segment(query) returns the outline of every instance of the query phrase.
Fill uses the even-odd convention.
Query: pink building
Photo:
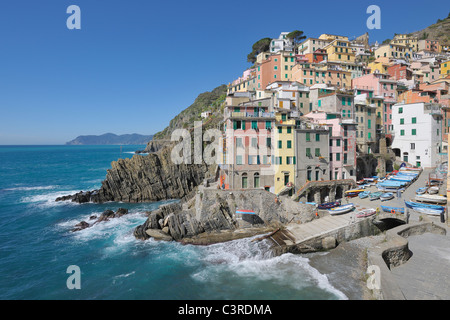
[[[380,127],[378,129],[380,133],[390,134],[393,130],[392,119],[392,107],[397,101],[397,81],[390,79],[389,74],[374,73],[365,75],[364,76],[352,79],[352,87],[356,92],[356,94],[362,94],[367,93],[370,103],[374,103],[377,108],[377,113],[379,117],[377,123]]]
[[[310,119],[315,123],[328,125],[331,129],[330,144],[329,143],[330,162],[330,180],[347,179],[352,179],[356,180],[356,128],[357,124],[351,119],[344,120],[338,117],[334,114],[328,114],[324,112],[312,112],[304,116]]]

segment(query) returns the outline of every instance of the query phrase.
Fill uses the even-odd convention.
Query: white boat
[[[423,207],[416,207],[412,209],[417,212],[426,214],[431,215],[438,216],[444,211],[435,209]]]
[[[426,202],[442,204],[446,204],[447,202],[447,198],[443,196],[437,195],[424,194],[420,195],[416,195],[415,197],[415,200],[421,202]]]
[[[437,194],[439,191],[439,187],[433,186],[429,188],[428,191],[429,194]]]
[[[366,209],[359,211],[356,215],[356,217],[361,218],[370,216],[376,213],[376,210],[372,208],[368,208],[370,209]]]
[[[354,209],[354,205],[355,204],[352,203],[348,204],[333,208],[332,208],[327,211],[331,214],[329,215],[336,215],[346,213]]]

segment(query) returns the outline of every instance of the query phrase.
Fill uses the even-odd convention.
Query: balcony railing
[[[224,114],[226,118],[274,118],[275,116],[274,112],[235,112],[225,111]]]

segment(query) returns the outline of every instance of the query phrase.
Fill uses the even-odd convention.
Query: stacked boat
[[[368,191],[364,191],[360,193],[359,192],[358,197],[361,199],[367,198],[370,194],[372,192]]]
[[[414,202],[412,201],[405,201],[405,205],[409,208],[413,209],[415,211],[426,214],[433,215],[439,215],[446,210],[444,206],[430,204]]]
[[[394,175],[392,175],[389,177],[384,181],[377,184],[378,189],[383,191],[396,190],[407,186],[414,182],[417,178],[419,174],[419,172],[411,171],[399,171]]]

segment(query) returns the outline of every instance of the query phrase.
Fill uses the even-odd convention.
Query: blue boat
[[[382,201],[386,201],[391,199],[394,198],[394,194],[390,192],[386,192],[388,193],[384,193],[380,196],[380,200]]]
[[[445,207],[444,206],[429,204],[416,202],[410,201],[405,201],[405,205],[409,208],[413,209],[418,207],[425,208],[429,208],[431,209],[445,211]]]
[[[400,207],[381,206],[382,211],[392,213],[400,213],[404,214],[404,208]]]
[[[318,205],[318,209],[328,209],[336,207],[341,205],[340,199],[339,201],[324,203]]]
[[[420,189],[419,187],[416,191],[416,194],[423,194],[429,189],[426,187],[422,187]]]
[[[364,191],[358,194],[359,198],[364,199],[362,198],[367,198],[370,194],[372,192],[368,191]]]

